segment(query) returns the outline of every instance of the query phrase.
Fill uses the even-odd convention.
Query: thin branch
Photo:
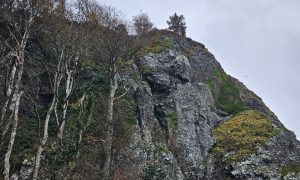
[[[113,99],[116,100],[117,100],[125,96],[128,92],[132,86],[132,84],[127,88],[123,87],[126,89],[124,93],[121,95]]]

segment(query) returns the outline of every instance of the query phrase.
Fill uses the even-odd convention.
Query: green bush
[[[253,110],[247,110],[238,114],[234,117],[228,120],[214,129],[214,135],[216,138],[216,143],[211,151],[222,157],[224,161],[228,163],[242,160],[246,156],[254,152],[261,146],[270,138],[276,135],[280,132],[280,129],[273,128],[272,123],[259,113]]]

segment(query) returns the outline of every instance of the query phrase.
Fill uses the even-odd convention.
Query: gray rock
[[[272,138],[262,147],[256,152],[248,156],[240,162],[235,162],[229,165],[225,165],[222,160],[209,153],[215,141],[212,131],[217,125],[233,116],[223,111],[216,107],[212,93],[210,89],[205,83],[209,80],[217,78],[215,73],[216,69],[223,70],[212,54],[211,54],[200,45],[189,42],[180,42],[175,45],[175,49],[166,51],[159,54],[154,54],[150,53],[136,61],[139,69],[146,69],[147,71],[140,70],[144,81],[149,84],[149,90],[145,91],[137,90],[136,95],[139,117],[140,131],[147,134],[141,135],[148,144],[147,148],[151,155],[144,159],[151,159],[161,163],[167,173],[166,179],[200,179],[223,179],[227,178],[240,179],[281,179],[281,168],[285,165],[291,163],[300,162],[299,155],[299,143],[293,134],[284,129],[281,134]],[[283,128],[279,120],[265,105],[262,100],[237,80],[228,76],[229,80],[231,81],[239,88],[241,97],[246,106],[263,113],[271,120],[274,127]],[[177,117],[176,127],[172,127],[166,117],[171,113],[175,113]],[[160,153],[161,147],[168,147],[169,151]],[[174,176],[174,171],[169,170],[178,168],[177,176]],[[220,85],[216,84],[217,92]]]
[[[27,159],[26,158],[23,162],[19,173],[14,173],[11,177],[12,180],[27,180],[32,179],[32,174],[33,174],[35,158],[33,156],[33,158],[29,160]]]

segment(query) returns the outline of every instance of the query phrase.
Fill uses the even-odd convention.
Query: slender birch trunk
[[[6,98],[5,102],[2,108],[1,114],[1,118],[0,125],[2,125],[7,109],[10,98],[9,97],[11,96],[13,89],[14,82],[16,71],[17,70],[16,63],[14,63],[11,71],[11,74],[8,81],[8,85],[6,91],[6,95],[5,93]]]
[[[80,102],[80,106],[81,110],[80,109],[79,120],[78,118],[80,125],[81,123],[81,128],[78,134],[78,140],[76,146],[78,148],[82,141],[83,129],[83,122],[82,122],[86,114],[85,110],[86,110],[85,108],[86,94],[84,93],[79,102]]]
[[[112,152],[113,134],[114,131],[113,126],[113,111],[115,94],[118,87],[117,77],[116,70],[116,65],[114,64],[111,77],[110,84],[110,91],[108,99],[107,124],[107,130],[106,143],[104,148],[106,155],[106,160],[104,166],[104,176],[105,178],[109,178],[110,174],[111,158]]]
[[[23,72],[24,66],[24,56],[25,46],[26,45],[22,46],[17,55],[18,65],[16,72],[17,70],[17,77],[16,81],[14,85],[14,91],[11,104],[10,107],[11,110],[12,108],[13,118],[13,126],[9,144],[8,146],[8,150],[5,156],[4,169],[5,180],[9,180],[10,164],[10,158],[14,143],[18,124],[18,115],[20,99],[23,92],[20,92],[20,89]],[[9,129],[7,128],[4,133]]]
[[[65,98],[64,102],[63,107],[62,124],[61,122],[57,135],[57,136],[62,142],[63,136],[66,120],[66,116],[69,103],[69,98],[71,94],[73,88],[74,76],[74,70],[69,70],[67,64],[66,67],[66,79],[65,94]]]
[[[56,103],[56,97],[54,96],[52,100],[52,102],[49,109],[48,110],[45,121],[44,127],[44,131],[43,138],[40,145],[39,145],[36,157],[34,173],[33,174],[33,180],[37,180],[38,176],[38,174],[40,166],[41,157],[44,150],[44,145],[45,147],[48,137],[48,127],[51,115],[53,110],[54,110]]]
[[[23,92],[21,92],[17,94],[15,105],[14,112],[14,116],[13,114],[14,119],[13,123],[12,132],[11,134],[9,143],[7,153],[5,154],[4,167],[4,180],[9,180],[10,170],[10,158],[12,151],[15,140],[16,134],[17,133],[18,119],[19,106],[21,95],[22,97]]]

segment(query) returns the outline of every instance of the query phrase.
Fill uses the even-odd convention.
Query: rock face
[[[159,55],[149,54],[138,60],[141,64],[141,67],[151,67],[151,69],[155,69],[155,72],[145,72],[145,80],[149,85],[151,101],[144,101],[142,102],[154,107],[150,113],[155,116],[149,120],[159,124],[163,140],[157,148],[165,147],[172,152],[174,151],[175,156],[182,166],[184,166],[190,170],[185,173],[187,177],[196,175],[199,170],[199,164],[207,154],[213,143],[212,128],[224,119],[216,114],[214,107],[214,102],[213,97],[207,85],[203,83],[195,83],[191,82],[191,65],[186,57],[173,51],[168,51]],[[150,112],[143,112],[144,115]],[[142,123],[145,119],[141,119]],[[142,97],[137,97],[138,99]]]
[[[12,180],[27,180],[32,179],[32,175],[34,168],[34,166],[35,158],[33,158],[30,160],[25,159],[22,164],[22,165],[19,175],[17,174],[13,174],[11,177]]]
[[[282,168],[291,164],[300,165],[300,145],[293,133],[285,129],[277,118],[264,104],[262,100],[237,80],[225,74],[221,67],[212,54],[207,51],[204,46],[191,40],[180,41],[172,36],[174,47],[157,54],[149,53],[134,60],[138,68],[137,72],[142,78],[142,83],[134,82],[134,90],[130,93],[137,106],[138,125],[131,143],[140,142],[134,156],[139,156],[140,160],[134,167],[150,179],[267,179],[300,179],[299,173],[292,171],[283,177]],[[224,158],[218,156],[212,152],[216,140],[214,136],[214,128],[235,115],[225,110],[217,104],[216,94],[222,93],[222,80],[216,71],[224,73],[225,79],[238,89],[238,96],[242,101],[245,109],[251,109],[260,113],[272,123],[273,128],[280,131],[253,152],[246,153],[239,161],[225,163]],[[231,151],[228,156],[235,153]],[[210,85],[212,81],[214,86]]]

